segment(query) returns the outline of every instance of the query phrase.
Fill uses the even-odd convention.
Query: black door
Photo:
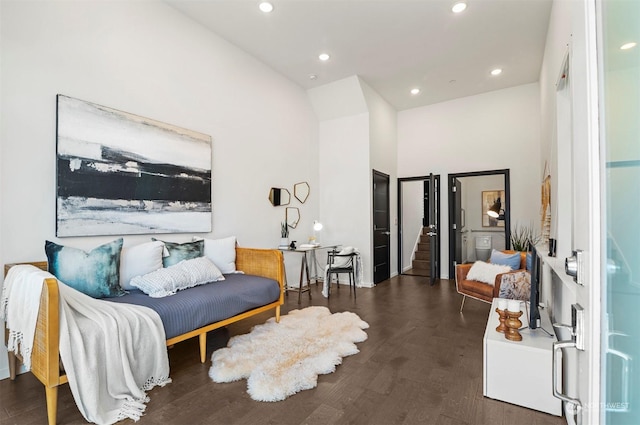
[[[383,173],[373,170],[373,244],[374,251],[373,255],[374,271],[373,269],[374,285],[390,278],[390,236],[389,189],[389,176]]]
[[[438,276],[439,252],[439,240],[438,233],[439,231],[437,211],[438,212],[437,204],[439,187],[438,189],[437,181],[433,174],[430,174],[428,182],[428,201],[426,207],[427,225],[428,229],[427,234],[429,238],[431,260],[430,263],[430,284],[434,285]]]
[[[464,220],[463,216],[464,212],[461,206],[462,204],[462,185],[458,179],[454,178],[452,181],[452,187],[454,194],[454,205],[452,206],[454,213],[455,219],[452,224],[454,228],[455,236],[455,258],[456,264],[462,264],[462,250],[463,246],[462,239],[462,230],[464,226],[463,220]]]

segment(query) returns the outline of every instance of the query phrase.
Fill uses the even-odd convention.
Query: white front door
[[[566,403],[567,421],[588,424],[640,424],[640,302],[640,140],[640,2],[636,0],[586,0],[575,18],[569,57],[572,114],[571,157],[572,193],[571,248],[582,251],[581,282],[572,287],[574,301],[585,310],[584,350],[575,350],[575,394],[569,394],[577,403]]]
[[[599,412],[593,408],[599,404],[600,396],[600,294],[601,244],[600,142],[598,120],[598,73],[596,23],[596,0],[587,0],[583,2],[572,3],[574,10],[572,33],[567,66],[568,78],[570,126],[566,129],[564,142],[571,145],[559,147],[569,156],[558,160],[558,173],[560,177],[570,178],[571,183],[565,195],[572,198],[563,203],[572,210],[562,214],[566,219],[561,223],[565,241],[561,241],[564,250],[557,252],[560,257],[571,256],[571,250],[579,251],[578,280],[565,282],[567,300],[562,296],[561,305],[564,312],[570,311],[572,304],[581,307],[584,313],[584,323],[581,334],[577,339],[584,343],[578,348],[565,348],[563,352],[566,357],[564,374],[566,399],[572,399],[576,403],[565,403],[565,413],[569,424],[599,424]],[[560,331],[560,339],[569,339],[568,333]]]

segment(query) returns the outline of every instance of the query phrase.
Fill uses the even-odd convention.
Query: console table
[[[320,249],[334,249],[339,245],[319,246],[303,246],[295,249],[285,248],[278,248],[284,252],[292,252],[301,253],[301,262],[299,284],[297,288],[286,285],[285,292],[288,296],[288,291],[294,291],[298,292],[298,304],[301,304],[301,294],[304,292],[309,292],[309,299],[311,299],[310,287],[312,276],[310,273],[309,261],[311,261],[311,268],[313,271],[313,278],[317,284],[320,279],[318,275],[317,266],[316,251]],[[286,271],[285,273],[285,283],[286,281]],[[309,258],[307,257],[307,253],[309,253]]]
[[[497,299],[494,298],[489,316],[483,340],[483,392],[484,396],[552,414],[558,416],[562,415],[562,401],[552,395],[552,345],[556,340],[555,336],[550,336],[540,328],[532,330],[527,327],[520,330],[522,341],[516,342],[507,340],[504,335],[495,330],[499,323],[499,318],[496,311]],[[553,335],[553,329],[546,311],[540,310],[542,328]],[[521,309],[524,313],[520,318],[524,325],[528,325],[527,310],[525,306],[525,302],[521,302]]]

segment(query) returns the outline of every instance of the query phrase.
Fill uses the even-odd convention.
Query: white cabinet
[[[484,335],[483,390],[484,396],[559,416],[563,415],[561,401],[552,395],[552,345],[556,340],[555,336],[551,337],[540,328],[534,330],[527,328],[520,330],[522,341],[516,342],[507,340],[504,335],[495,330],[499,323],[499,319],[496,311],[496,299],[494,299]],[[553,335],[553,331],[549,318],[545,311],[540,309],[542,327]],[[525,313],[519,318],[526,326],[528,322],[526,315],[525,302],[521,302],[521,309]]]

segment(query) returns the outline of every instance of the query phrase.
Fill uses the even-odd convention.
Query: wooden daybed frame
[[[44,279],[31,359],[31,371],[45,387],[46,396],[48,423],[52,425],[56,424],[57,406],[57,387],[68,382],[67,376],[61,371],[59,353],[59,298],[57,279]],[[206,336],[208,332],[275,308],[276,323],[280,321],[280,307],[284,303],[285,283],[285,274],[283,256],[280,250],[247,248],[236,247],[236,268],[248,274],[270,278],[277,281],[280,287],[280,295],[277,301],[245,312],[221,321],[213,323],[167,340],[167,347],[198,335],[199,339],[200,360],[203,364],[206,360]],[[16,360],[23,360],[17,355],[9,351],[10,380],[14,380],[16,376]],[[22,264],[30,264],[47,271],[47,262],[31,262]],[[8,271],[14,264],[6,264],[5,269],[5,276]]]

